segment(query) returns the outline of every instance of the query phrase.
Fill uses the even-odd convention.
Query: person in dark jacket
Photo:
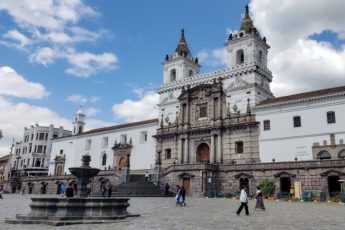
[[[69,185],[66,190],[65,193],[66,197],[74,197],[74,189],[72,188],[72,184],[69,184]]]
[[[108,194],[108,198],[110,198],[112,193],[113,185],[109,182],[107,189]]]

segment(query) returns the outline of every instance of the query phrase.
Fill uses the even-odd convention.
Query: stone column
[[[214,135],[211,136],[211,140],[210,155],[210,163],[214,163],[214,157],[215,153],[214,155],[214,148],[215,150],[214,146],[215,142],[214,144]]]
[[[222,141],[221,134],[219,134],[217,140],[218,138],[217,149],[217,158],[216,162],[222,163]]]
[[[189,140],[187,137],[184,142],[184,157],[185,163],[189,163],[189,156],[190,158],[189,153]]]
[[[183,163],[183,158],[182,154],[183,152],[182,139],[180,139],[182,138],[178,139],[178,161],[181,163]]]

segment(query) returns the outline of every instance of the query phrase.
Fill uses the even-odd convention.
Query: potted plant
[[[275,185],[273,181],[269,180],[265,180],[260,183],[260,187],[262,192],[265,197],[265,198],[269,199],[269,200],[273,198],[274,201],[273,193],[274,194],[275,189]]]

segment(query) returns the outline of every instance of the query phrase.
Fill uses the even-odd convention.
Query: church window
[[[189,70],[189,77],[193,76],[194,75],[193,70]]]
[[[106,153],[104,153],[102,157],[102,166],[105,166],[106,165],[107,157]]]
[[[207,117],[207,106],[205,105],[203,105],[199,107],[200,112],[199,110],[200,115],[199,113],[199,118],[203,118]]]
[[[61,149],[60,152],[60,154],[63,154],[63,149]]]
[[[102,148],[107,148],[108,146],[108,137],[103,137],[102,140]]]
[[[147,131],[141,131],[140,136],[140,142],[143,143],[147,142]]]
[[[173,68],[170,72],[170,80],[171,82],[176,81],[176,70],[174,69]]]
[[[331,112],[327,112],[327,122],[328,124],[335,123],[336,123],[335,116],[335,112],[333,111],[329,111]]]
[[[127,135],[125,134],[121,134],[120,138],[120,142],[123,144],[127,142]]]
[[[317,156],[318,159],[321,160],[327,159],[331,159],[331,156],[329,152],[324,150],[320,152],[319,152]]]
[[[170,149],[165,149],[165,158],[167,159],[171,159],[171,149],[169,148]]]
[[[87,151],[91,149],[91,143],[92,143],[91,139],[87,139],[85,143],[85,150]]]
[[[294,127],[301,127],[301,117],[299,116],[295,116],[294,118],[293,116],[293,121]]]
[[[237,51],[236,54],[236,64],[243,64],[244,62],[244,53],[243,49],[241,49]]]
[[[235,149],[236,153],[243,153],[243,141],[239,141],[235,142]]]
[[[270,120],[266,120],[263,122],[264,126],[263,124],[264,128],[263,127],[264,131],[270,130]]]
[[[345,159],[345,149],[341,150],[338,154],[338,158],[343,159]]]

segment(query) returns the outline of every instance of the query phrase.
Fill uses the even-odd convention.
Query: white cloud
[[[159,95],[153,91],[149,91],[139,100],[138,101],[134,101],[130,99],[124,100],[122,103],[118,104],[114,104],[112,107],[113,112],[116,118],[124,119],[127,122],[133,122],[147,119],[156,118],[157,118],[158,114],[158,109],[157,105],[159,102]]]
[[[5,154],[9,153],[9,149],[11,145],[13,137],[17,141],[22,140],[23,132],[23,127],[28,127],[35,124],[36,122],[40,125],[44,126],[48,126],[53,123],[55,127],[63,126],[66,129],[71,130],[72,126],[71,121],[61,117],[55,112],[49,109],[44,107],[36,106],[25,103],[13,103],[9,101],[2,97],[0,97],[0,126],[3,131],[4,136],[0,143],[0,154]]]
[[[30,55],[29,59],[31,62],[41,64],[47,67],[50,64],[54,63],[54,62],[59,55],[58,56],[58,51],[56,51],[48,47],[44,47],[42,48],[38,48],[34,53]]]
[[[3,37],[10,40],[11,41],[7,44],[20,47],[24,47],[31,44],[31,40],[17,30],[15,29],[16,30],[11,30],[7,32],[7,33],[3,35]]]
[[[66,59],[67,58],[72,67],[66,69],[65,72],[79,77],[88,77],[94,74],[99,71],[108,71],[116,68],[115,64],[118,60],[117,56],[112,53],[94,54],[89,52],[77,53],[70,49],[70,53],[66,55]]]
[[[201,64],[206,65],[212,67],[217,67],[226,65],[227,61],[227,52],[225,48],[216,48],[215,50],[209,51],[203,50],[197,53],[197,57],[198,57]]]
[[[77,94],[72,94],[74,95],[70,95],[67,99],[69,101],[80,104],[86,104],[84,103],[88,102],[88,100],[86,96],[81,95]]]
[[[39,83],[35,83],[27,81],[27,80],[20,75],[13,69],[12,68],[7,66],[2,66],[4,67],[0,67],[0,95],[11,96],[25,98],[40,99],[44,97],[49,95],[49,92],[46,91],[44,86]]]
[[[97,115],[101,113],[101,110],[93,107],[88,107],[90,108],[86,108],[85,111],[84,109],[85,115],[89,117],[89,116],[93,116]]]
[[[277,96],[341,85],[345,85],[345,45],[344,40],[336,41],[342,44],[338,49],[330,44],[320,41],[312,40],[310,36],[316,34],[320,34],[325,31],[331,31],[337,35],[339,40],[344,37],[344,32],[345,14],[342,12],[345,7],[345,1],[339,0],[331,0],[326,3],[321,0],[314,0],[312,3],[308,0],[283,0],[279,1],[265,0],[252,0],[250,7],[255,26],[258,28],[262,35],[267,37],[268,43],[271,47],[269,55],[269,67],[272,71],[274,77],[272,87],[273,91]]]
[[[89,102],[93,102],[91,103],[99,101],[101,98],[102,97],[96,96],[91,96],[89,100],[91,101]]]
[[[104,29],[97,31],[91,31],[80,26],[79,23],[82,18],[86,18],[98,16],[97,12],[88,6],[84,4],[82,0],[38,1],[18,1],[4,0],[0,2],[0,11],[6,11],[13,19],[15,23],[16,29],[10,28],[8,32],[2,35],[1,44],[21,49],[27,48],[30,62],[41,64],[45,66],[52,64],[58,59],[66,60],[70,66],[65,69],[65,73],[80,77],[87,77],[105,71],[113,70],[118,59],[115,54],[108,52],[104,52],[99,54],[76,50],[76,45],[81,42],[93,42],[109,35],[108,31]]]

